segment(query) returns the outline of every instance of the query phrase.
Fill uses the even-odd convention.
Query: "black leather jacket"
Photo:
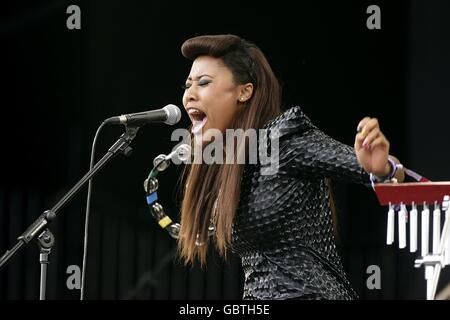
[[[328,187],[326,183],[326,177],[358,183],[370,184],[368,175],[358,163],[353,148],[334,140],[315,127],[299,107],[293,107],[268,123],[263,127],[270,130],[277,129],[279,133],[279,168],[277,174],[265,175],[261,173],[261,164],[246,165],[242,178],[240,203],[233,228],[232,250],[241,257],[245,278],[243,299],[353,299],[357,296],[346,277],[334,240]]]

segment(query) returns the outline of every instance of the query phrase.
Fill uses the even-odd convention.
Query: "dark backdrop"
[[[324,132],[352,146],[357,122],[366,115],[377,117],[391,144],[391,153],[399,157],[405,165],[435,180],[449,180],[448,124],[449,50],[450,27],[446,14],[450,9],[447,1],[348,1],[344,2],[304,1],[300,3],[226,2],[116,1],[40,1],[2,3],[0,13],[1,58],[0,63],[2,127],[2,172],[0,188],[0,249],[2,254],[37,216],[50,207],[81,178],[88,168],[91,143],[97,126],[109,116],[158,108],[170,103],[181,106],[182,86],[191,64],[180,55],[182,41],[192,36],[213,33],[234,33],[254,42],[264,51],[283,85],[285,107],[298,104]],[[157,124],[142,128],[133,144],[134,151],[131,157],[118,156],[94,179],[86,294],[87,299],[237,299],[241,298],[243,274],[236,256],[225,263],[212,255],[206,269],[185,267],[173,257],[175,242],[155,223],[146,206],[142,184],[156,155],[169,152],[176,143],[169,140],[173,127]],[[340,236],[339,245],[351,283],[363,299],[424,299],[425,290],[422,269],[413,269],[414,255],[385,245],[385,208],[379,206],[372,191],[361,186],[336,182],[336,191],[339,213]],[[81,264],[86,188],[63,209],[51,227],[56,239],[49,268],[48,299],[78,299],[79,291],[66,288],[67,266]],[[33,241],[0,272],[0,299],[37,299],[39,291],[38,247]],[[176,220],[179,201],[176,185],[181,168],[172,167],[161,176],[159,197],[166,209]],[[99,138],[97,158],[123,133],[121,127],[106,127]],[[381,7],[381,30],[368,30],[366,7],[375,3]],[[81,30],[68,30],[66,9],[72,3],[81,7]],[[381,290],[370,290],[366,287],[367,269],[372,264],[381,268]],[[176,127],[188,127],[188,116],[183,112],[183,119]],[[450,280],[444,269],[441,287]]]

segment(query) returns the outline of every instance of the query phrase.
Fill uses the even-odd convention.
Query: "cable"
[[[89,224],[90,204],[91,200],[92,182],[93,178],[89,179],[87,198],[86,204],[85,219],[84,241],[83,254],[82,277],[81,281],[80,296],[80,300],[84,300],[85,277],[87,262],[88,235]],[[94,137],[91,150],[90,165],[89,170],[93,169],[95,153],[95,148],[98,136],[105,123],[104,121],[98,128]]]

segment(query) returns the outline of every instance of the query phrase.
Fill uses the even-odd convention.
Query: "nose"
[[[188,102],[196,101],[198,100],[196,87],[195,84],[192,84],[189,88],[185,90],[183,98],[184,105],[186,106]]]

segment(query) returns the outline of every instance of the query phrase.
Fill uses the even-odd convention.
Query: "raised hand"
[[[390,143],[381,131],[379,125],[378,120],[375,118],[366,117],[360,121],[357,128],[358,133],[356,134],[354,148],[358,161],[365,171],[373,174],[379,177],[383,177],[389,174],[390,170],[390,166],[388,162]]]

